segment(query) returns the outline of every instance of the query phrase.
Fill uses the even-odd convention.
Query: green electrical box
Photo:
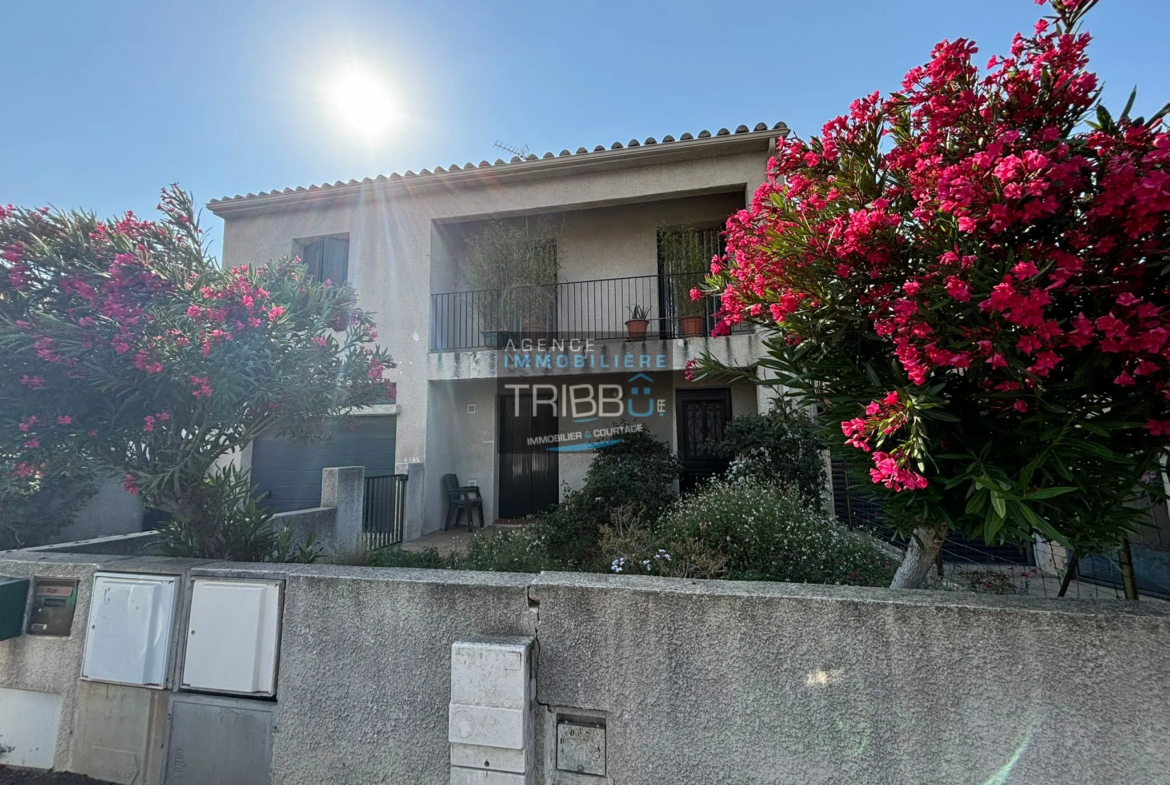
[[[29,585],[29,580],[21,578],[6,578],[0,577],[0,641],[6,640],[17,637],[22,633],[27,602]]]

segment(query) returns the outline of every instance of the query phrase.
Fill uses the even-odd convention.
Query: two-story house
[[[685,483],[713,470],[709,447],[731,417],[758,411],[763,401],[754,386],[688,382],[683,371],[687,361],[706,352],[744,366],[761,352],[760,338],[751,330],[712,338],[714,303],[692,306],[686,294],[720,250],[719,228],[730,214],[743,208],[763,179],[774,142],[788,130],[782,123],[638,141],[423,171],[219,199],[207,206],[224,220],[224,263],[238,265],[298,254],[314,276],[355,285],[363,307],[375,313],[380,338],[396,358],[397,401],[363,414],[356,429],[339,429],[330,441],[304,445],[271,438],[258,440],[244,457],[258,482],[282,510],[316,506],[321,466],[364,465],[369,475],[410,469],[411,485],[422,484],[421,511],[407,522],[407,540],[439,528],[445,519],[440,478],[449,473],[481,489],[488,520],[520,518],[538,512],[583,478],[595,446],[620,437],[618,423],[640,425],[673,445],[687,472]],[[483,270],[469,267],[490,226],[517,235],[539,225],[538,256],[554,272],[536,286],[530,278],[483,287]]]

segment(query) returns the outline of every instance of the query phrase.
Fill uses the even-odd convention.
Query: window
[[[320,281],[328,281],[335,285],[341,285],[347,281],[348,265],[348,235],[341,235],[303,239],[294,242],[294,254],[299,257],[307,267],[308,277]]]
[[[702,286],[713,257],[722,254],[724,249],[721,228],[717,226],[702,228],[691,226],[673,228],[659,228],[657,234],[659,282],[659,312],[663,317],[662,334],[674,336],[683,332],[681,320],[702,317],[705,321],[704,335],[715,326],[714,314],[718,311],[719,297],[691,300],[690,291]]]

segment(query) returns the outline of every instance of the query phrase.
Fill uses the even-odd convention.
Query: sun
[[[339,74],[328,89],[331,104],[341,120],[354,131],[370,138],[380,135],[388,128],[395,115],[393,102],[390,94],[382,82],[366,71],[354,69]]]

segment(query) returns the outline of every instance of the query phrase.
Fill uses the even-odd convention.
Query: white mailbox
[[[188,689],[243,695],[270,696],[275,694],[280,629],[281,585],[280,581],[258,581],[199,578],[193,581],[190,613],[181,686]]]
[[[157,688],[162,688],[166,683],[177,580],[177,576],[107,573],[96,573],[90,606],[82,672],[82,679]]]
[[[454,643],[452,649],[451,682],[451,700],[449,708],[449,741],[451,745],[451,784],[480,783],[484,785],[527,785],[532,779],[534,738],[531,704],[531,638],[503,638]]]

